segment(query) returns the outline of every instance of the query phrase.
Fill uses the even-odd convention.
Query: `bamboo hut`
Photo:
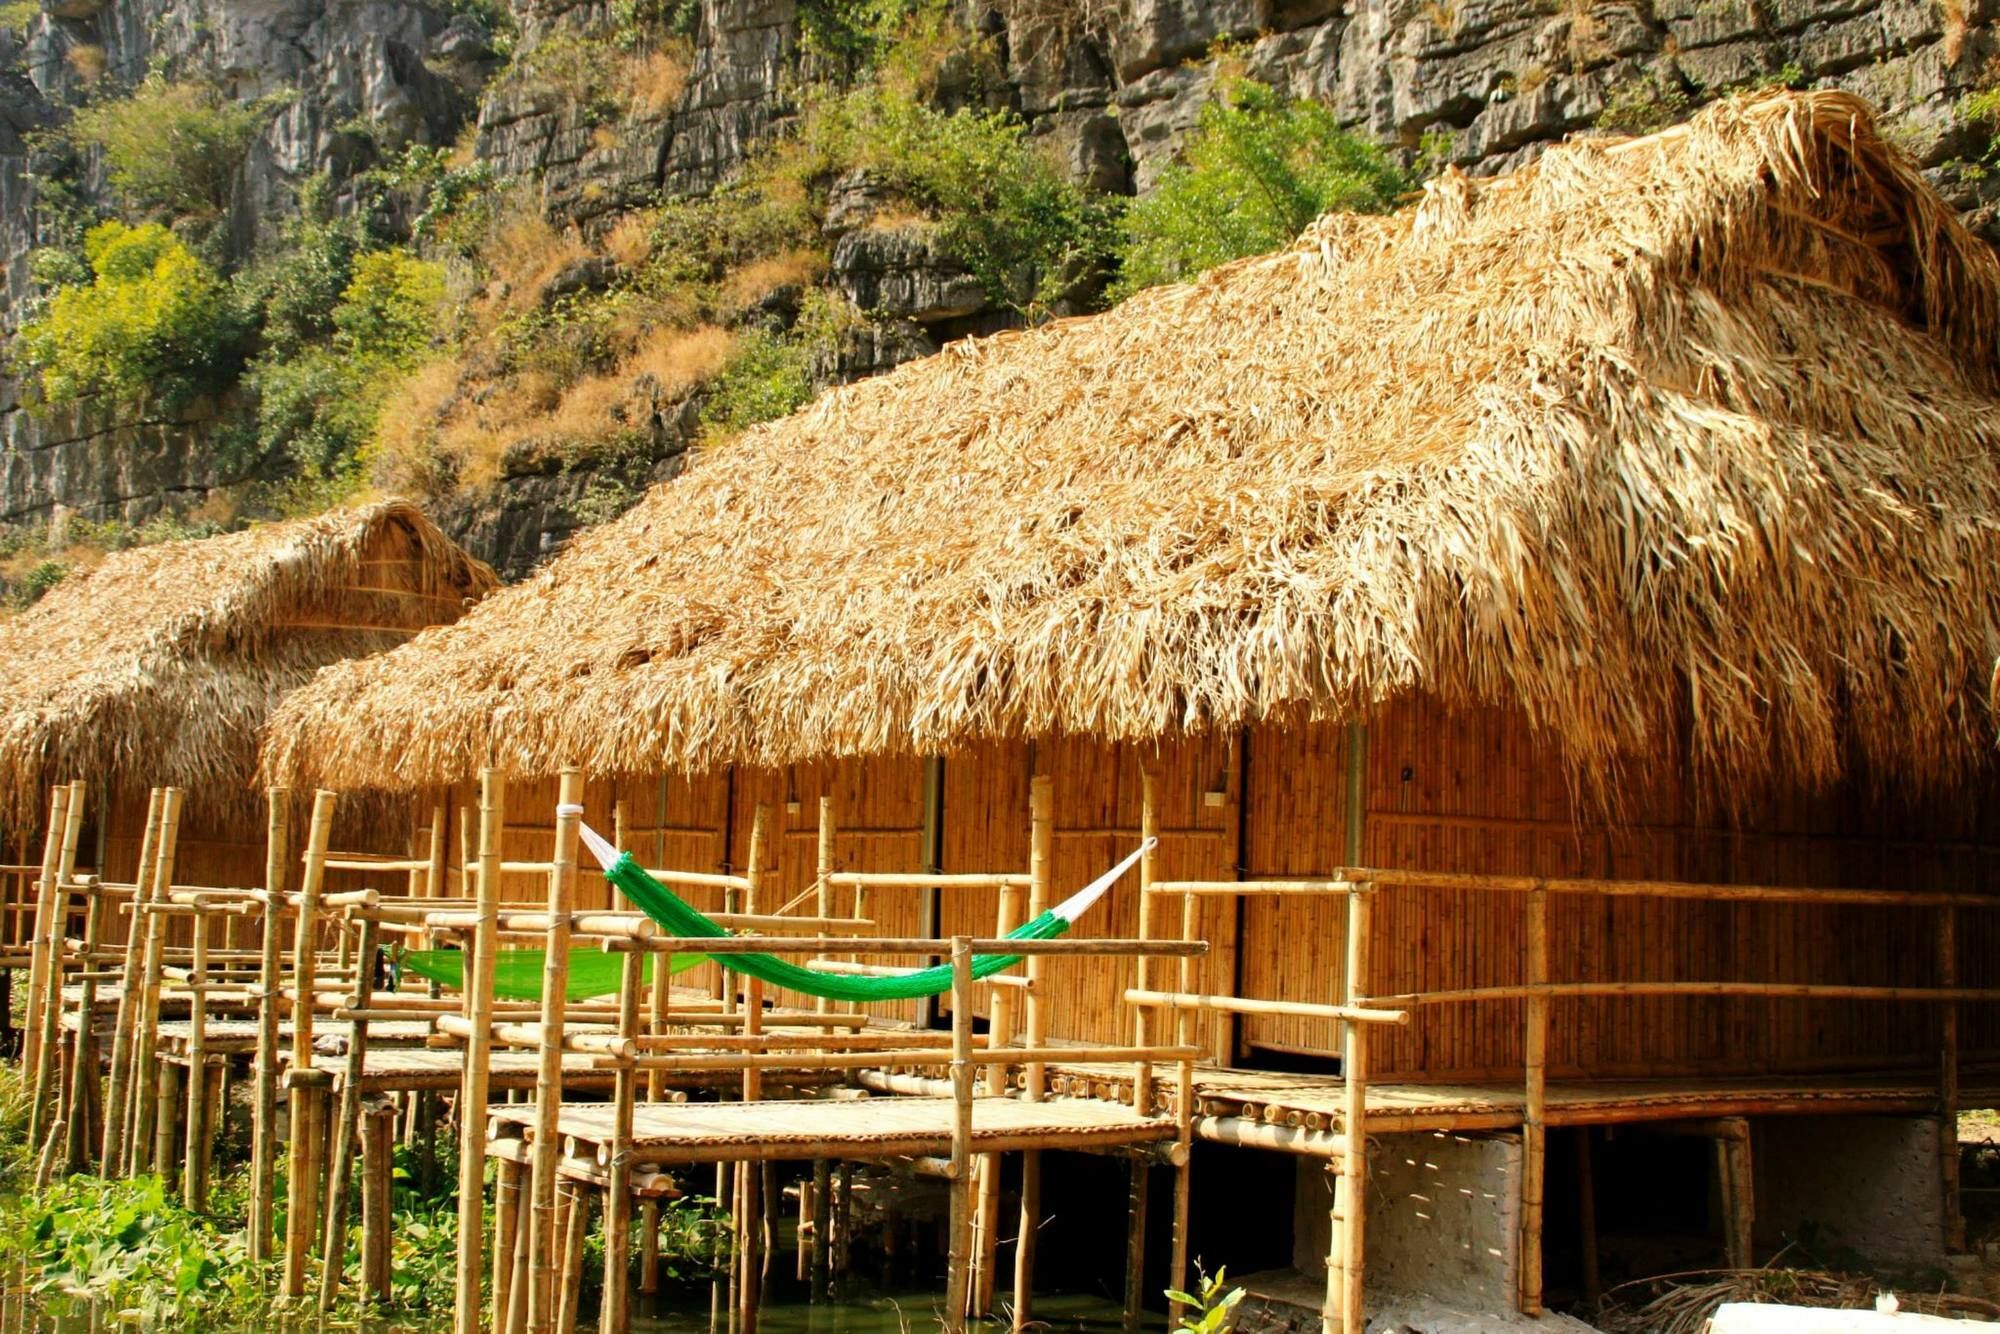
[[[1734,99],[1649,138],[1578,140],[1499,180],[1446,174],[1393,217],[1327,216],[1291,246],[1087,317],[962,343],[714,448],[621,520],[585,534],[535,577],[392,652],[331,667],[273,712],[263,758],[274,781],[419,790],[464,785],[485,765],[521,781],[583,765],[593,823],[622,807],[627,843],[658,864],[742,866],[752,808],[780,812],[764,877],[785,900],[835,872],[1025,866],[1030,774],[1053,778],[1055,881],[1069,884],[1152,830],[1186,910],[1121,895],[1093,932],[1197,935],[1215,946],[1177,989],[1219,998],[1199,1030],[1218,1068],[1357,1069],[1325,1007],[1415,996],[1416,1019],[1374,1043],[1368,1077],[1424,1090],[1385,1129],[1520,1126],[1529,1144],[1522,1229],[1539,1237],[1545,1125],[1803,1110],[1774,1089],[1720,1096],[1739,1077],[1913,1078],[1918,1092],[1842,1106],[1950,1111],[1978,1054],[2000,1055],[1990,891],[2000,890],[1985,676],[2000,640],[2000,266],[1852,96],[1823,92]],[[1052,1038],[1112,1038],[1141,964],[1061,979],[1045,998]],[[917,895],[869,906],[884,936],[985,929],[993,897]],[[1590,1091],[1618,1079],[1679,1082],[1614,1105]],[[1332,885],[1375,883],[1372,912],[1352,917]],[[546,856],[549,831],[523,828],[505,856]],[[1204,1096],[1257,1120],[1264,1093]],[[1539,1304],[1540,1259],[1523,1263],[1522,1305]],[[1278,1131],[1313,1124],[1269,1094]],[[1585,1100],[1549,1112],[1561,1080]]]
[[[134,874],[150,786],[176,785],[188,793],[178,866],[184,879],[211,885],[257,885],[265,874],[262,794],[254,789],[257,731],[278,700],[328,664],[398,646],[423,627],[450,621],[498,584],[494,576],[406,501],[388,501],[205,539],[173,542],[113,553],[96,569],[64,581],[28,610],[0,623],[0,803],[24,853],[39,846],[36,826],[50,784],[83,778],[92,799],[84,860],[108,879],[129,880]]]

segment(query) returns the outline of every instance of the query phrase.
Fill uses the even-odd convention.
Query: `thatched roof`
[[[959,344],[714,449],[619,521],[587,534],[537,576],[389,655],[333,668],[281,707],[267,736],[266,765],[340,784],[418,784],[468,775],[484,762],[533,773],[573,760],[599,771],[643,771],[886,751],[947,751],[979,737],[1068,732],[1131,739],[1271,718],[1356,716],[1405,691],[1522,708],[1585,775],[1674,739],[1719,777],[1830,777],[1858,758],[1921,779],[1949,777],[1992,741],[1984,706],[1968,688],[2000,648],[2000,267],[1851,96],[1820,93],[1728,101],[1647,140],[1574,142],[1502,180],[1445,176],[1400,215],[1325,218],[1289,249],[1137,297],[1107,314]]]
[[[391,501],[204,539],[166,543],[116,552],[90,573],[65,579],[26,612],[0,622],[0,800],[17,817],[39,808],[45,785],[75,777],[125,790],[172,782],[188,789],[191,809],[210,809],[243,796],[254,779],[257,731],[279,698],[328,664],[401,645],[420,627],[456,619],[466,603],[496,587],[496,577],[407,502]]]

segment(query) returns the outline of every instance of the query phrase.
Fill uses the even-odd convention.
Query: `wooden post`
[[[211,914],[198,908],[192,918],[192,956],[189,976],[190,1018],[187,1077],[186,1138],[183,1149],[182,1194],[186,1207],[197,1212],[206,1211],[206,1183],[203,1157],[208,1134],[207,1043],[207,1008],[206,999],[209,940],[212,928]]]
[[[1341,1157],[1335,1195],[1337,1257],[1330,1257],[1328,1269],[1329,1301],[1323,1327],[1346,1334],[1361,1334],[1365,1329],[1364,1283],[1366,1168],[1366,1025],[1344,1021],[1342,1131],[1348,1143]],[[1359,1005],[1367,998],[1372,885],[1354,885],[1348,893],[1346,1004]]]
[[[1525,1002],[1526,1028],[1524,1039],[1526,1078],[1521,1199],[1520,1309],[1524,1315],[1539,1316],[1542,1310],[1542,1240],[1546,1145],[1545,1106],[1549,999],[1544,995],[1531,993]],[[1535,988],[1548,984],[1548,917],[1547,890],[1537,887],[1525,895],[1526,931],[1526,982]]]
[[[267,788],[267,841],[257,1004],[257,1034],[253,1073],[252,1175],[247,1220],[249,1256],[254,1263],[269,1260],[273,1228],[276,1149],[277,1091],[282,937],[282,906],[288,871],[289,788]]]
[[[497,922],[503,849],[505,780],[498,770],[487,766],[481,774],[476,913],[477,921],[470,944],[472,953],[463,999],[470,1024],[459,1101],[460,1142],[455,1334],[481,1334],[483,1327],[480,1285],[484,1225],[485,1125],[490,1086],[491,1021],[493,1012]],[[495,1314],[498,1321],[509,1260],[504,1237],[496,1240],[501,1258],[495,1277]],[[499,1199],[496,1194],[496,1234],[499,1230]],[[513,1202],[518,1204],[518,1182],[514,1182]]]
[[[364,1302],[387,1306],[391,1296],[390,1244],[393,1113],[373,1106],[362,1114],[359,1127],[362,1161],[362,1218],[363,1236],[360,1287]]]
[[[562,769],[547,906],[549,916],[541,1009],[542,1029],[535,1093],[535,1122],[529,1148],[531,1155],[531,1191],[529,1208],[527,1326],[531,1334],[548,1334],[555,1326],[557,1289],[556,1187],[559,1150],[557,1124],[562,1096],[562,1066],[565,1000],[576,875],[576,862],[583,784],[580,770],[571,765]]]
[[[952,937],[952,1058],[950,1073],[954,1101],[950,1190],[950,1230],[948,1252],[948,1275],[943,1325],[952,1334],[964,1334],[970,1286],[972,1208],[971,1193],[973,1081],[972,957],[970,936]]]
[[[330,1136],[329,1198],[322,1244],[323,1260],[318,1308],[324,1313],[332,1310],[343,1272],[354,1143],[359,1128],[361,1091],[368,1044],[368,1021],[366,1016],[373,990],[372,963],[377,948],[378,924],[373,917],[364,916],[359,923],[354,984],[350,1002],[353,1014],[340,1097]],[[362,1283],[365,1289],[367,1268],[364,1257]]]
[[[519,1240],[522,1166],[512,1158],[501,1158],[496,1165],[492,1278],[494,1318],[492,1328],[498,1332],[512,1329],[512,1302],[519,1295],[513,1290],[514,1258]],[[477,1300],[468,1308],[462,1300],[458,1309],[461,1320],[470,1310],[471,1334],[482,1334],[484,1323],[480,1320]],[[475,1131],[462,1128],[461,1134],[485,1141],[484,1115],[480,1114],[481,1126]],[[461,1247],[459,1263],[464,1264],[465,1251]]]
[[[131,915],[128,922],[105,1105],[104,1132],[100,1152],[103,1174],[113,1178],[126,1175],[126,1108],[136,1083],[131,1067],[134,1029],[139,1009],[145,905],[150,901],[152,865],[158,851],[164,791],[157,787],[150,790],[145,830],[135,876]]]
[[[159,1100],[149,1093],[154,1083],[164,1083],[167,1071],[158,1066],[157,1049],[166,923],[160,914],[147,914],[145,921],[134,926],[144,932],[140,994],[134,1040],[132,1112],[127,1154],[134,1173],[144,1165],[164,1174],[170,1165],[156,1153]],[[181,789],[170,787],[163,794],[161,833],[150,898],[156,902],[163,901],[171,885],[177,857],[178,828],[184,795]]]
[[[1150,1158],[1142,1152],[1131,1155],[1128,1189],[1128,1226],[1122,1327],[1126,1334],[1135,1334],[1140,1329],[1144,1306],[1144,1276],[1146,1228],[1149,1205]]]
[[[316,1167],[319,1112],[317,1090],[310,1087],[313,1077],[313,988],[316,969],[316,933],[321,887],[337,793],[322,789],[315,793],[302,879],[294,941],[293,985],[297,996],[291,1007],[292,1041],[286,1244],[283,1294],[294,1302],[305,1295],[306,1268],[317,1218],[319,1180]]]
[[[1966,1247],[1965,1223],[1962,1211],[1958,1128],[1960,1093],[1959,1060],[1960,1032],[1958,1003],[1942,1001],[1939,1005],[1940,1045],[1940,1076],[1938,1130],[1938,1148],[1942,1190],[1943,1234],[1947,1251],[1962,1252]],[[1957,909],[1948,905],[1939,910],[1937,942],[1937,967],[1940,988],[1955,988],[1958,984]]]
[[[42,1031],[41,1014],[50,963],[48,943],[58,895],[55,890],[60,863],[60,851],[73,789],[67,783],[52,787],[49,821],[45,832],[42,865],[36,885],[35,915],[30,940],[30,971],[22,1065],[24,1072],[39,1068]],[[40,1147],[46,1103],[35,1101],[29,1108],[29,1138],[32,1145]]]
[[[1733,1269],[1750,1269],[1753,1263],[1754,1187],[1751,1177],[1749,1121],[1740,1117],[1722,1118],[1716,1125],[1715,1153],[1720,1197],[1723,1205],[1726,1264]]]
[[[1012,1326],[1018,1334],[1032,1322],[1035,1253],[1041,1206],[1041,1153],[1031,1149],[1022,1153],[1020,1218],[1016,1245]],[[1030,882],[1027,912],[1031,921],[1049,907],[1053,826],[1052,779],[1047,775],[1035,775],[1030,780],[1031,833],[1029,870]],[[1047,1016],[1042,997],[1045,956],[1028,956],[1025,971],[1030,983],[1025,1005],[1027,1046],[1034,1050],[1045,1047]],[[1023,1093],[1028,1101],[1040,1101],[1046,1094],[1046,1067],[1038,1062],[1024,1066]]]
[[[84,784],[80,781],[71,784],[70,799],[66,808],[55,874],[43,891],[51,902],[46,947],[47,966],[40,1012],[40,1034],[32,1088],[31,1138],[41,1110],[50,1105],[56,1091],[55,1065],[60,1033],[61,996],[63,973],[63,947],[68,911],[68,886],[72,883],[76,850],[85,803]]]
[[[623,1060],[616,1070],[612,1100],[613,1128],[607,1184],[604,1194],[604,1241],[605,1265],[600,1321],[601,1334],[625,1334],[630,1324],[631,1163],[636,1075],[630,1062]],[[638,1037],[641,994],[643,990],[645,954],[634,951],[624,955],[621,967],[619,1034],[629,1040]],[[664,956],[655,971],[667,971]]]

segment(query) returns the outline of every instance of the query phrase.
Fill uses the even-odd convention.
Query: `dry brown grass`
[[[656,212],[648,210],[623,214],[605,235],[603,242],[605,252],[616,262],[629,269],[639,269],[651,256],[653,247],[652,232],[658,217]]]
[[[1287,249],[1136,296],[1108,313],[957,344],[722,444],[616,522],[578,537],[546,571],[408,650],[334,670],[286,702],[265,755],[271,775],[349,785],[457,782],[496,759],[514,773],[697,770],[879,753],[944,754],[988,739],[1077,734],[1133,742],[1260,721],[1364,718],[1394,698],[1520,710],[1583,786],[1609,798],[1626,767],[1675,751],[1721,802],[1753,801],[1773,776],[1809,788],[1858,769],[1917,791],[1948,787],[1990,761],[1995,727],[1983,701],[2000,616],[2000,264],[1851,95],[1776,92],[1721,102],[1646,140],[1577,139],[1503,179],[1437,178],[1416,207],[1390,217],[1329,215]]]
[[[826,269],[827,261],[824,253],[808,248],[795,248],[774,256],[756,260],[732,270],[724,277],[720,293],[726,306],[740,309],[754,304],[782,287],[809,283],[817,279]]]
[[[691,67],[691,52],[686,41],[676,41],[636,57],[626,71],[625,82],[631,107],[635,115],[658,116],[672,109],[679,101],[686,87]]]
[[[1943,27],[1941,40],[1944,59],[1948,65],[1955,65],[1959,60],[1971,28],[1971,18],[1966,0],[1938,0]]]
[[[690,330],[658,328],[624,361],[620,373],[630,378],[651,374],[667,398],[680,397],[719,372],[727,362],[736,342],[734,335],[718,326],[705,326]]]
[[[547,220],[531,196],[523,194],[510,203],[484,250],[496,278],[506,289],[498,304],[508,312],[526,311],[541,304],[549,282],[567,265],[591,253],[575,229],[557,229]]]
[[[102,78],[108,69],[108,57],[104,47],[96,44],[80,44],[70,48],[65,54],[65,59],[72,70],[85,84],[92,84]]]

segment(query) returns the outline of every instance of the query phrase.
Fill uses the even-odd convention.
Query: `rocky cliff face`
[[[1076,178],[1113,192],[1147,189],[1193,124],[1223,66],[1335,107],[1343,119],[1408,153],[1486,173],[1517,165],[1563,135],[1596,127],[1652,128],[1706,97],[1759,83],[1830,84],[1859,92],[1883,108],[1895,133],[1982,222],[1979,174],[1955,172],[1953,160],[1981,156],[1988,138],[1955,111],[1965,93],[1990,81],[1996,0],[1193,0],[959,0],[958,20],[993,39],[1006,75],[1001,94]],[[244,98],[291,90],[245,164],[231,221],[231,247],[243,255],[287,211],[299,181],[323,169],[339,180],[370,164],[371,140],[351,127],[372,123],[398,142],[448,143],[472,124],[476,154],[502,179],[534,180],[552,217],[593,229],[654,197],[711,190],[788,114],[786,91],[801,62],[799,0],[701,0],[689,11],[693,64],[672,102],[608,127],[562,97],[495,73],[492,35],[445,0],[47,0],[25,33],[0,36],[0,322],[12,325],[26,296],[25,254],[36,240],[31,136],[88,93],[84,71],[130,82],[156,63],[201,69]],[[126,518],[189,505],[220,484],[197,423],[34,419],[0,396],[0,520],[21,520],[60,505]],[[919,233],[869,227],[835,236],[830,281],[881,320],[834,372],[863,375],[995,322],[978,287]],[[629,490],[675,470],[686,442],[685,423],[661,422],[649,454],[620,462],[614,475],[528,466],[458,520],[477,545],[515,572],[548,551],[607,486]],[[610,12],[603,0],[515,0],[523,49]],[[868,182],[846,182],[865,215]]]

